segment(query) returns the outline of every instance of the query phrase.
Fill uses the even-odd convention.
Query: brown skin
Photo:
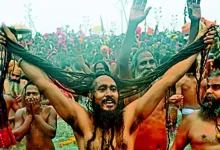
[[[6,103],[8,116],[9,116],[9,113],[11,109],[15,112],[19,109],[21,108],[16,99],[13,98],[9,95],[4,95],[4,98]],[[11,116],[13,117],[9,117],[9,123],[11,128],[13,129],[14,127],[15,116]]]
[[[19,73],[13,73],[13,71],[10,75],[11,79],[18,80],[20,80],[20,85],[19,89],[21,89],[18,91],[22,91],[23,87],[25,86],[27,82],[26,80],[22,80],[20,79],[20,75],[17,74]],[[10,125],[13,129],[14,127],[14,120],[15,112],[17,112],[13,109],[8,109],[9,115],[8,113],[9,122],[10,120]],[[10,83],[8,79],[7,78],[4,82],[4,93],[11,96],[10,87]],[[21,93],[14,98],[12,99],[15,99],[14,104],[15,102],[16,100],[18,105],[19,105],[19,110],[21,106]]]
[[[49,106],[41,107],[40,100],[41,97],[39,91],[37,87],[33,85],[29,85],[26,90],[26,92],[25,103],[26,107],[21,109],[16,112],[15,121],[16,121],[15,128],[13,132],[17,141],[21,141],[25,135],[26,137],[26,149],[31,150],[31,149],[36,150],[34,149],[47,150],[54,150],[55,148],[52,141],[52,138],[54,138],[56,133],[56,127],[57,121],[56,112],[53,107]]]
[[[169,69],[164,76],[164,77],[159,80],[141,97],[124,108],[123,112],[124,128],[123,132],[117,133],[122,136],[123,143],[127,144],[127,149],[134,149],[134,142],[136,137],[137,129],[142,121],[149,116],[157,106],[168,90],[171,87],[180,79],[181,79],[195,60],[198,54],[196,54],[178,63]],[[58,87],[52,84],[44,72],[35,66],[30,64],[23,60],[20,65],[24,72],[28,77],[44,94],[54,107],[59,115],[72,126],[73,130],[79,134],[80,141],[84,141],[83,147],[85,148],[87,144],[88,140],[90,140],[93,135],[94,128],[94,124],[93,119],[90,114],[81,106],[76,102],[70,100],[64,96],[61,92]],[[116,85],[112,78],[103,75],[95,79],[94,83],[95,82],[100,85],[104,85],[108,87],[105,93],[113,97],[118,101],[118,93],[109,88]],[[211,30],[203,42],[212,44],[215,32]],[[100,144],[101,134],[99,133],[100,129],[98,127],[97,131],[93,146],[99,146]],[[3,24],[4,30],[8,37],[14,41],[16,41],[13,35],[7,27]],[[107,96],[104,94],[102,94],[103,98],[101,98],[97,91],[94,94],[94,98],[96,103],[101,103],[97,100],[102,100]],[[3,44],[5,43],[5,39],[0,36],[0,43]],[[118,148],[115,142],[115,137],[114,135],[113,143],[114,149]],[[20,57],[15,56],[16,60]],[[140,7],[137,4],[136,9]],[[106,106],[103,106],[103,109],[106,109]],[[200,35],[203,35],[205,31]],[[109,109],[113,109],[114,107]],[[140,14],[137,15],[141,16]]]
[[[149,117],[145,120],[143,122],[139,127],[139,128],[135,142],[134,148],[139,150],[154,149],[160,149],[165,150],[167,145],[166,123],[165,117],[166,113],[166,111],[164,107],[165,103],[163,98],[160,103],[157,106]],[[137,63],[137,67],[135,71],[135,78],[139,78],[141,74],[142,73],[146,71],[148,72],[153,70],[157,67],[156,66],[154,59],[151,53],[149,52],[143,52],[138,56]],[[156,135],[155,133],[155,128],[157,131]],[[148,142],[148,144],[142,144],[145,143]]]
[[[215,122],[212,120],[205,119],[200,116],[198,112],[196,112],[186,117],[185,118],[182,122],[179,128],[173,145],[172,146],[171,150],[180,150],[184,149],[185,146],[190,143],[193,150],[219,150],[220,146],[219,142],[216,137],[217,132],[215,126]],[[212,84],[213,85],[215,84],[220,86],[220,76],[219,76],[212,78],[209,82],[209,86],[211,87],[207,89],[206,94],[210,94],[214,96],[218,99],[220,98],[220,88],[213,88]],[[220,117],[218,117],[218,122],[220,122]]]
[[[137,59],[137,67],[135,73],[135,78],[139,78],[141,73],[145,72],[146,70],[146,72],[153,71],[155,68],[156,70],[156,63],[153,56],[150,52],[144,52],[140,54]]]
[[[183,103],[183,108],[186,108],[199,109],[200,107],[197,101],[197,93],[196,89],[197,85],[197,82],[194,76],[190,75],[185,75],[181,80],[177,82],[176,87],[176,95],[175,95],[170,99],[175,100],[176,100],[180,102],[178,105]],[[196,38],[197,35],[199,31],[199,27],[201,16],[200,0],[194,0],[196,1],[191,0],[187,0],[187,4],[189,15],[190,21],[191,19],[190,33],[187,45],[191,44]],[[200,92],[200,96],[203,97],[204,94],[206,89],[205,88],[205,81],[202,81],[201,84]],[[184,119],[186,115],[183,115],[183,117]],[[177,97],[180,96],[181,98]]]
[[[139,132],[137,133],[137,137],[135,142],[135,146],[134,148],[139,150],[152,149],[160,149],[165,150],[167,146],[166,122],[165,117],[166,111],[164,108],[164,100],[162,100],[153,112],[142,124],[139,128]],[[139,16],[133,11],[131,11],[131,15],[130,16],[128,29],[123,43],[121,51],[119,54],[119,77],[124,78],[131,78],[130,74],[128,73],[132,71],[130,71],[128,63],[129,59],[129,55],[131,51],[131,47],[132,46],[127,43],[131,43],[132,38],[130,37],[134,37],[134,30],[135,30],[137,26],[134,26],[135,22],[138,24],[139,22],[134,21],[134,16]],[[149,52],[145,52],[141,54],[138,57],[137,67],[135,71],[135,78],[139,78],[143,72],[149,70],[153,71],[156,67],[152,54]],[[188,1],[188,4],[190,12],[191,26],[189,39],[188,44],[192,43],[195,39],[198,33],[199,21],[200,17],[200,7],[197,7],[198,5],[195,7],[190,5],[193,4]],[[134,100],[136,100],[135,96],[125,100],[125,104],[127,105]],[[177,111],[175,114],[171,113],[170,116],[170,120],[175,119],[176,121],[176,117]],[[169,102],[172,103],[176,103],[176,99]],[[155,129],[157,130],[157,134],[155,134]],[[144,143],[148,142],[147,143],[149,144],[142,144]]]
[[[20,107],[17,101],[15,101],[17,100],[13,98],[9,95],[4,95],[4,98],[6,102],[7,110],[9,116],[9,110],[11,109],[16,112],[19,108],[20,110]]]
[[[96,72],[105,71],[104,65],[100,63],[99,62],[96,66]]]
[[[20,80],[20,88],[19,86],[20,90],[21,92],[23,88],[27,83],[27,81],[25,80],[20,79],[20,77],[13,76],[13,72],[11,75],[10,73],[11,79],[15,79]],[[8,79],[7,78],[4,82],[4,93],[7,94],[11,94],[10,91],[10,84],[9,86],[10,83]],[[21,100],[20,97],[20,95],[17,95],[16,99]]]
[[[197,82],[194,76],[192,75],[189,76],[185,75],[182,79],[177,82],[176,87],[176,94],[178,95],[182,95],[183,97],[183,108],[187,108],[198,109],[200,108],[200,106],[197,101],[197,89],[196,91],[197,86]],[[205,80],[201,82],[200,95],[200,99],[204,96],[206,88]],[[186,115],[183,115],[184,119]]]
[[[153,85],[151,89],[140,98],[136,101],[133,102],[124,109],[124,122],[125,128],[123,132],[123,142],[127,144],[129,150],[134,148],[134,141],[137,132],[137,128],[141,122],[149,116],[160,101],[166,93],[169,88],[185,74],[189,67],[195,59],[197,55],[195,55],[179,63],[170,69],[163,78]],[[55,85],[51,83],[42,71],[38,68],[22,60],[21,67],[24,71],[35,84],[42,90],[44,94],[50,101],[58,113],[65,121],[72,122],[71,127],[80,131],[75,130],[79,135],[79,141],[84,141],[85,144],[93,135],[94,127],[93,119],[89,113],[75,101],[71,101],[63,95],[59,89]],[[101,76],[96,79],[97,85],[102,85],[107,85],[107,87],[116,86],[114,81],[110,77],[106,76]],[[97,92],[94,95],[97,103],[108,95],[114,97],[118,102],[118,93],[111,91],[108,87],[106,95]],[[101,135],[98,129],[96,137],[95,142],[100,145]],[[103,106],[103,109],[106,109],[106,106]],[[130,131],[132,127],[134,130]],[[115,148],[116,148],[115,142],[114,144]],[[83,145],[84,148],[87,145]],[[99,88],[98,86],[95,87]]]

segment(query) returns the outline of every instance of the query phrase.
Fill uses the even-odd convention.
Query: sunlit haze
[[[0,22],[4,22],[9,25],[14,24],[24,24],[28,27],[28,22],[25,18],[27,14],[24,4],[31,4],[32,11],[31,13],[33,21],[37,31],[42,33],[55,31],[57,27],[68,25],[75,30],[79,29],[80,24],[84,24],[83,16],[89,16],[87,20],[91,26],[91,28],[97,25],[100,25],[100,14],[102,17],[105,29],[107,31],[111,30],[112,26],[112,22],[115,22],[116,24],[115,28],[117,33],[122,33],[120,11],[115,7],[117,0],[63,0],[61,1],[55,0],[1,0],[0,11],[1,17]],[[154,18],[155,18],[155,8],[162,7],[162,18],[160,24],[160,30],[162,30],[170,27],[170,23],[172,23],[172,15],[178,15],[178,22],[176,28],[178,30],[180,30],[184,20],[183,13],[186,0],[149,0],[147,6],[151,6],[153,7],[150,13],[147,18],[147,26],[154,27],[156,22]],[[220,22],[220,10],[219,8],[220,4],[220,0],[201,0],[202,16],[209,20],[214,21]],[[128,4],[125,7],[127,17],[129,17],[129,10],[132,4],[132,0],[128,0]],[[127,31],[126,30],[126,22],[124,18],[123,25],[123,32]]]

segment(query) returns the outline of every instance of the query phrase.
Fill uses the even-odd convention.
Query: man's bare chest
[[[128,144],[130,140],[131,141],[132,136],[130,136],[127,132],[123,131],[118,131],[115,129],[111,129],[107,130],[97,129],[96,132],[93,133],[89,139],[85,139],[85,145],[86,149],[98,149],[96,150],[106,149],[110,150],[115,149],[120,149],[125,150],[128,148]]]
[[[198,122],[191,127],[189,133],[189,137],[191,141],[191,144],[208,144],[213,145],[220,144],[220,139],[219,139],[215,136],[219,133],[216,128],[215,123],[203,121],[203,122],[198,121]]]

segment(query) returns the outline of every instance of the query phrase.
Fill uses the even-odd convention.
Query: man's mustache
[[[152,68],[149,69],[145,68],[141,73],[141,77],[146,75],[147,74],[154,71],[153,70]]]
[[[111,102],[115,104],[116,104],[116,100],[114,98],[110,97],[106,97],[103,101],[102,99],[102,103],[104,103],[104,104],[110,101]]]
[[[212,102],[216,101],[216,99],[213,95],[209,94],[208,94],[204,96],[203,101],[204,102]]]
[[[17,79],[19,80],[9,78],[9,81],[13,82],[20,83],[20,79]]]

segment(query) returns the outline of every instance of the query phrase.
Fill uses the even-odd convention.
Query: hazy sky
[[[83,24],[83,16],[89,16],[91,26],[99,25],[100,21],[99,16],[102,15],[104,25],[107,30],[111,29],[111,22],[116,22],[117,32],[121,32],[121,23],[120,12],[116,9],[114,5],[118,0],[55,0],[0,0],[0,12],[1,16],[0,18],[0,22],[4,22],[9,25],[19,23],[28,25],[24,17],[26,14],[24,4],[30,3],[33,9],[32,14],[34,23],[37,30],[44,33],[47,32],[51,32],[55,31],[57,27],[63,26],[67,24],[72,28],[76,30],[78,29],[80,24]],[[172,20],[172,15],[178,15],[178,22],[177,29],[181,29],[183,22],[183,13],[186,0],[148,0],[147,6],[152,6],[153,8],[147,18],[147,22],[149,26],[155,26],[155,21],[154,8],[162,7],[162,14],[163,16],[160,24],[161,28],[165,28],[169,27]],[[210,20],[217,20],[218,25],[220,21],[220,0],[201,0],[202,16]],[[126,6],[126,13],[129,18],[129,10],[132,4],[132,0],[128,0],[129,3]],[[126,27],[126,25],[124,21],[124,31]]]

